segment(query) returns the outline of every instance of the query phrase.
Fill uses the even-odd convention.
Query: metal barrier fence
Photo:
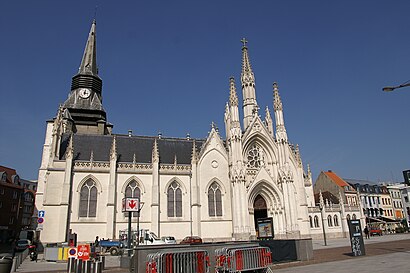
[[[80,259],[76,259],[75,257],[71,257],[69,258],[68,259],[67,268],[67,272],[70,273],[101,273],[104,267],[105,259],[100,259],[95,261],[89,260],[84,261]]]
[[[240,272],[254,270],[261,270],[262,272],[266,272],[270,271],[269,267],[272,263],[272,253],[268,247],[230,247],[232,248],[227,247],[219,249],[216,249],[215,252],[216,261],[215,272]]]
[[[166,252],[158,252],[154,254],[147,255],[146,273],[208,273],[210,265],[208,252],[204,250],[186,250],[184,251],[170,250]]]

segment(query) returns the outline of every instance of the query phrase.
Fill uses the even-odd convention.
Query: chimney
[[[128,130],[128,136],[131,137],[132,135],[132,130]]]

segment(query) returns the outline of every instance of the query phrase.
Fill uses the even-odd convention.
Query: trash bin
[[[13,261],[12,257],[4,256],[2,257],[0,257],[0,273],[10,273],[12,267]]]

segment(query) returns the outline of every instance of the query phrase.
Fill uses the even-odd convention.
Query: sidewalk
[[[374,273],[379,272],[388,272],[394,270],[394,273],[405,273],[410,272],[408,262],[410,255],[410,234],[394,234],[377,237],[373,237],[365,240],[365,244],[366,256],[356,257],[351,256],[350,242],[348,238],[334,239],[329,239],[326,247],[323,240],[313,240],[314,259],[310,261],[285,263],[272,266],[273,271],[281,273],[292,272],[332,273],[357,272],[363,273],[370,272]],[[16,272],[35,273],[66,273],[67,263],[45,262],[40,253],[38,262],[32,262],[28,257]],[[128,269],[119,268],[119,257],[106,256],[106,269],[103,273],[129,273]]]
[[[410,234],[397,234],[378,237],[365,240],[365,248],[366,256],[355,257],[351,255],[351,249],[348,239],[339,239],[328,241],[328,246],[324,246],[323,242],[314,241],[314,259],[309,261],[273,265],[272,269],[276,272],[283,273],[289,272],[320,273],[326,273],[330,272],[334,273],[355,272],[369,272],[373,273],[380,272],[387,272],[394,271],[394,273],[405,273],[409,272],[409,268],[408,261],[410,257]]]

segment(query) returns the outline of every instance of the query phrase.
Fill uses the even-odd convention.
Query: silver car
[[[165,242],[165,244],[176,244],[176,241],[174,237],[170,236],[163,236],[162,238],[161,236],[161,240]]]

